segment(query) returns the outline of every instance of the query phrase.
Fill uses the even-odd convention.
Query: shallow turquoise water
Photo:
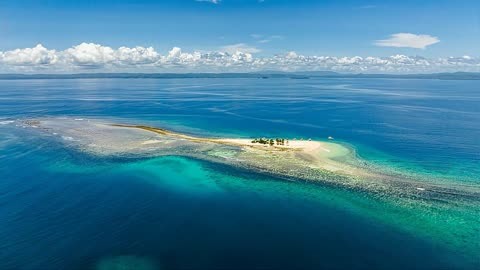
[[[389,198],[374,198],[366,194],[319,185],[285,181],[221,165],[180,157],[168,157],[141,159],[95,157],[67,148],[55,140],[21,128],[10,122],[0,124],[0,222],[0,268],[101,268],[112,261],[128,264],[144,262],[145,268],[179,269],[231,268],[235,269],[258,268],[285,269],[303,268],[434,269],[444,268],[475,269],[479,264],[477,256],[480,240],[477,206],[465,208],[448,205],[400,205]],[[453,184],[479,185],[480,121],[478,81],[393,80],[285,80],[204,79],[164,80],[106,80],[56,80],[0,81],[0,121],[51,116],[91,117],[164,126],[185,132],[219,136],[283,136],[325,139],[329,135],[353,145],[361,157],[382,167],[429,177],[438,177]]]

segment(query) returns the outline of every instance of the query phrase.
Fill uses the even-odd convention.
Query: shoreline
[[[287,145],[267,144],[254,143],[252,138],[211,138],[194,136],[172,131],[166,129],[142,125],[110,124],[115,127],[140,129],[158,134],[162,136],[168,136],[189,141],[193,143],[200,143],[215,144],[241,148],[245,152],[254,153],[257,155],[270,155],[282,158],[292,158],[306,162],[306,166],[342,175],[353,177],[361,176],[365,177],[374,176],[369,173],[351,165],[334,160],[334,158],[348,158],[353,160],[355,158],[351,150],[337,143],[312,140],[288,140]],[[148,140],[141,143],[144,145],[150,145],[161,144],[163,140]]]
[[[252,138],[215,138],[199,137],[176,132],[161,128],[142,125],[110,124],[115,127],[134,128],[140,129],[160,134],[158,135],[172,136],[194,142],[201,142],[221,144],[233,146],[257,148],[255,149],[274,151],[305,151],[310,152],[319,149],[327,153],[331,153],[333,149],[329,149],[325,146],[332,143],[323,142],[314,140],[291,140],[287,139],[287,144],[282,145],[276,144],[271,145],[267,144],[254,143]],[[153,144],[161,141],[152,141],[144,142],[144,144]]]

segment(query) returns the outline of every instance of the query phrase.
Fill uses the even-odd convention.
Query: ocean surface
[[[60,142],[18,126],[19,121],[35,118],[64,117],[106,119],[114,122],[144,124],[205,136],[240,137],[281,137],[326,140],[329,136],[354,148],[360,158],[383,170],[398,172],[419,179],[434,179],[440,183],[478,188],[480,183],[480,81],[468,81],[416,79],[288,79],[195,78],[191,79],[134,79],[0,80],[0,269],[353,269],[480,269],[480,206],[476,197],[468,208],[451,202],[425,207],[418,205],[399,205],[387,198],[378,199],[361,192],[296,181],[288,181],[223,165],[177,156],[146,158],[99,157],[70,148]]]

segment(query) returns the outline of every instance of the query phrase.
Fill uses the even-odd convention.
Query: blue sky
[[[346,56],[362,55],[384,56],[398,53],[439,57],[443,56],[480,55],[480,1],[407,1],[324,1],[236,0],[223,0],[216,4],[192,0],[162,1],[134,0],[104,1],[17,0],[13,1],[2,1],[0,5],[0,50],[35,46],[38,42],[47,47],[63,49],[82,42],[94,42],[114,47],[125,46],[152,46],[159,50],[166,50],[176,46],[189,50],[214,50],[225,45],[243,43],[261,50],[261,54],[271,54],[294,51],[306,54]],[[380,47],[373,45],[375,40],[384,39],[395,33],[426,34],[437,37],[441,41],[424,49]]]
[[[181,48],[182,52],[207,52],[222,51],[232,53],[239,51],[258,57],[267,57],[294,52],[299,55],[316,56],[348,57],[359,56],[388,57],[397,54],[430,58],[460,57],[466,55],[474,57],[480,57],[480,1],[460,0],[384,1],[313,1],[301,0],[293,1],[271,0],[180,0],[173,1],[125,0],[68,1],[51,0],[17,0],[13,1],[0,1],[0,53],[23,48],[32,48],[41,43],[47,54],[48,50],[63,51],[82,43],[97,44],[113,48],[141,46],[145,48],[152,47],[159,53],[166,54],[175,47]],[[28,63],[24,58],[15,61],[10,57],[7,63]],[[35,51],[17,51],[16,55],[24,53],[37,55]],[[37,58],[32,62],[44,64],[51,62]]]

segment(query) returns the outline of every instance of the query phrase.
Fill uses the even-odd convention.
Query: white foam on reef
[[[151,144],[162,143],[162,141],[160,140],[149,140],[142,142],[142,145],[147,145]]]
[[[16,122],[12,120],[3,120],[5,121],[0,121],[0,125],[5,125],[10,124]]]
[[[63,139],[67,141],[74,141],[74,139],[72,137],[68,136],[62,136],[62,140]]]
[[[68,141],[70,146],[75,146],[80,149],[98,155],[148,155],[173,153],[183,148],[198,150],[210,146],[207,144],[201,144],[195,143],[179,138],[154,133],[140,129],[112,125],[112,123],[99,120],[82,119],[82,120],[66,118],[48,118],[50,119],[29,120],[23,122],[29,127],[39,127],[40,130],[46,131],[50,134],[58,135],[64,141]]]

